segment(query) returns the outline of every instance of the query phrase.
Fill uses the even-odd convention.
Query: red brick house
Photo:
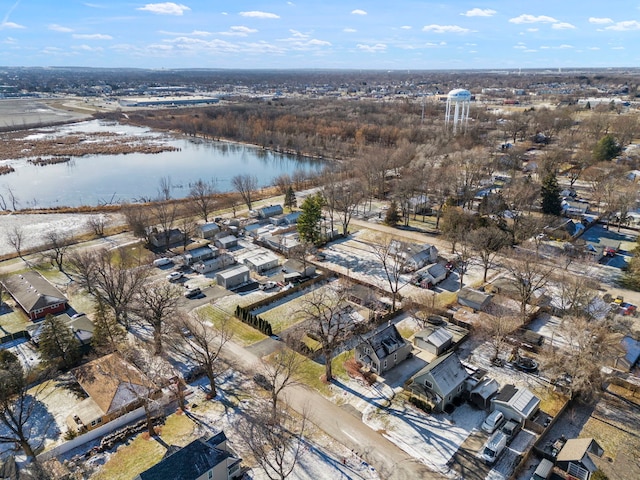
[[[37,272],[33,271],[29,271],[21,274],[12,275],[3,280],[3,285],[6,290],[23,310],[31,320],[36,320],[44,317],[49,314],[56,314],[66,310],[68,299],[60,291]]]

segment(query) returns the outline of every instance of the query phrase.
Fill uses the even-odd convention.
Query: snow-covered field
[[[12,214],[8,215],[0,215],[0,255],[15,253],[14,247],[8,242],[7,235],[13,232],[16,227],[23,233],[22,247],[23,251],[43,246],[47,242],[44,233],[54,232],[68,236],[75,236],[92,232],[89,222],[91,217],[100,216],[105,217],[103,214]],[[122,220],[117,216],[110,214],[105,218],[105,222],[108,226],[113,222]]]

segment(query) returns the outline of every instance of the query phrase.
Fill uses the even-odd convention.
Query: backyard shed
[[[500,387],[498,383],[495,379],[485,378],[471,390],[469,401],[481,409],[488,410],[491,406],[491,400],[498,392]]]
[[[281,215],[283,213],[283,209],[281,205],[270,205],[257,209],[258,217],[262,219],[266,219],[277,215]]]
[[[504,386],[497,396],[491,400],[492,406],[492,410],[498,410],[502,412],[505,418],[521,422],[526,420],[530,420],[539,409],[540,405],[540,399],[533,394],[529,389],[522,387],[518,388],[513,385],[509,384]]]
[[[492,299],[493,295],[484,293],[467,287],[464,287],[459,291],[457,300],[460,305],[465,306],[471,308],[475,311],[482,311],[488,306]]]
[[[443,353],[453,345],[453,335],[444,327],[435,327],[430,328],[428,327],[415,334],[414,339],[414,344],[419,348],[437,356]]]
[[[217,273],[216,278],[218,285],[219,285],[226,289],[231,289],[240,285],[246,283],[250,280],[250,271],[248,267],[244,265],[238,265],[234,267]]]
[[[304,263],[300,261],[293,259],[289,259],[283,264],[282,271],[286,273],[299,273],[303,277],[311,277],[315,275],[316,269],[315,265],[308,263]]]

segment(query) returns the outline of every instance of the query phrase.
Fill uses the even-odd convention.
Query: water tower
[[[453,125],[453,131],[455,134],[458,124],[464,124],[465,129],[468,120],[471,97],[470,91],[463,89],[455,89],[450,91],[447,97],[446,108],[445,123],[448,125],[451,121]]]

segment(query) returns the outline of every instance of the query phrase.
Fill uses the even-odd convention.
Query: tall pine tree
[[[561,191],[555,173],[551,171],[547,173],[542,182],[541,190],[542,204],[542,212],[546,214],[559,216],[562,211],[560,192]]]
[[[290,211],[297,206],[297,200],[293,188],[290,184],[284,196],[284,206],[290,210]]]
[[[322,195],[319,193],[308,197],[304,201],[301,206],[302,211],[298,219],[297,228],[300,238],[304,242],[316,245],[320,244],[322,240],[321,230],[322,210],[324,202]]]
[[[39,351],[42,358],[48,364],[57,366],[63,369],[68,369],[77,364],[81,357],[80,344],[69,327],[58,317],[51,315],[47,315],[42,325],[38,341]]]

